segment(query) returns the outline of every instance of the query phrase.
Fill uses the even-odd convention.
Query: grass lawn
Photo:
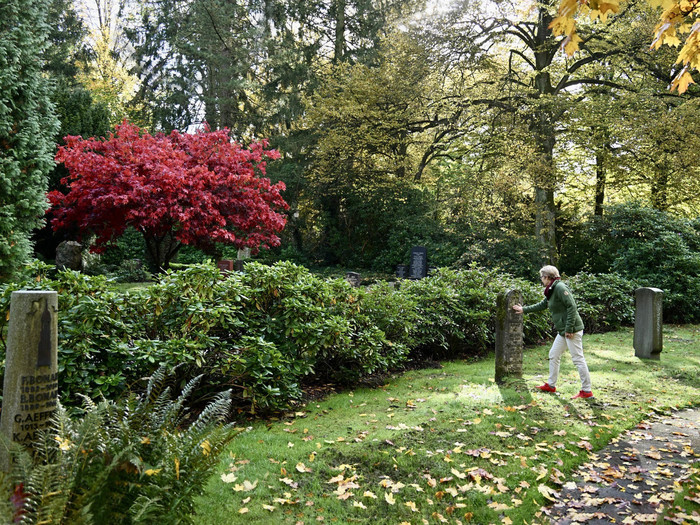
[[[569,479],[573,470],[620,433],[633,427],[649,413],[700,404],[700,327],[665,326],[661,361],[642,361],[634,357],[632,330],[584,337],[584,350],[592,374],[594,400],[570,400],[580,387],[577,373],[569,357],[564,355],[557,395],[533,392],[533,387],[546,381],[548,345],[525,350],[523,380],[504,386],[495,385],[493,355],[479,362],[460,361],[445,362],[442,368],[412,371],[394,378],[380,389],[359,388],[335,394],[320,402],[312,402],[282,420],[257,422],[241,431],[198,504],[197,524],[271,523],[290,524],[335,523],[409,524],[438,523],[546,523],[539,509]],[[700,507],[686,500],[691,509]]]

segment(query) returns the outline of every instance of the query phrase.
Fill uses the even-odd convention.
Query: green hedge
[[[367,375],[398,369],[410,359],[441,359],[483,354],[493,346],[496,296],[507,289],[520,288],[528,305],[541,300],[541,285],[477,267],[460,270],[441,269],[426,279],[400,282],[396,291],[387,282],[356,290],[342,279],[323,279],[289,261],[270,266],[250,262],[243,273],[231,273],[224,279],[213,265],[198,265],[164,274],[156,284],[117,292],[106,278],[88,276],[72,271],[58,272],[55,278],[47,278],[47,266],[34,267],[25,280],[5,287],[0,295],[0,331],[6,322],[11,290],[26,288],[56,289],[59,293],[59,376],[61,396],[66,404],[80,404],[79,394],[114,399],[162,366],[176,370],[176,378],[182,385],[198,374],[205,376],[197,393],[201,402],[222,389],[231,389],[234,405],[252,411],[285,408],[302,397],[302,381],[331,381],[350,384]],[[618,278],[580,275],[570,281],[589,331],[612,329],[631,321],[630,284]],[[525,343],[534,343],[552,334],[549,316],[543,312],[524,317]]]

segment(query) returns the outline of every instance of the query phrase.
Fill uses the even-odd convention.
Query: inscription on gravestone
[[[427,277],[427,249],[424,247],[417,246],[412,248],[410,257],[409,278],[412,279],[421,279]]]
[[[660,359],[660,355],[663,345],[663,291],[656,288],[638,288],[635,293],[635,319],[633,345],[635,350],[635,356],[648,359]]]
[[[495,379],[497,383],[503,383],[508,378],[522,378],[522,370],[523,328],[523,316],[513,311],[513,306],[522,303],[522,293],[518,290],[511,290],[499,295],[497,299],[496,318],[495,349],[496,358],[495,367]]]
[[[53,291],[17,291],[12,293],[7,343],[6,365],[3,386],[2,411],[0,415],[0,430],[8,439],[29,446],[36,437],[36,431],[47,427],[57,404],[58,390],[57,359],[57,293]],[[5,470],[8,465],[7,452],[0,447],[0,466]]]

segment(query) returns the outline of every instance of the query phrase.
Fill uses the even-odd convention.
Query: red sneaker
[[[556,392],[556,388],[555,387],[551,387],[548,383],[543,384],[545,385],[537,386],[536,388],[544,392],[548,392],[552,393]]]
[[[594,393],[581,390],[579,393],[572,397],[572,399],[583,398],[592,398]]]

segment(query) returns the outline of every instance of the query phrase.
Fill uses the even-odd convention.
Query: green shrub
[[[561,269],[571,274],[586,271],[594,273],[615,273],[642,286],[659,288],[664,291],[664,320],[671,322],[698,322],[700,318],[700,229],[698,220],[691,221],[635,203],[630,203],[606,208],[604,217],[597,217],[582,226],[581,232],[566,242],[562,250],[563,256]]]
[[[187,399],[197,387],[198,378],[189,383],[177,399],[172,400],[167,378],[161,368],[150,380],[143,396],[132,395],[119,402],[105,400],[95,403],[86,398],[82,416],[73,418],[60,405],[48,431],[40,431],[33,455],[15,443],[5,443],[12,459],[9,472],[0,478],[0,488],[7,502],[14,493],[16,506],[0,506],[2,523],[12,523],[17,515],[21,515],[21,523],[138,524],[166,523],[179,524],[194,524],[194,498],[200,495],[219,462],[221,453],[235,435],[231,426],[219,424],[230,415],[230,392],[222,393],[207,405],[192,422],[183,408]]]
[[[605,332],[619,329],[622,325],[630,325],[634,323],[634,294],[637,287],[635,283],[616,274],[592,274],[585,272],[581,272],[566,281],[574,296],[587,333]]]
[[[411,350],[411,357],[432,359],[481,354],[493,346],[495,333],[495,307],[498,294],[515,287],[523,292],[526,301],[534,302],[537,292],[534,284],[502,275],[496,271],[473,267],[463,270],[439,269],[428,278],[414,281],[401,281],[399,291],[393,292],[386,287],[374,287],[364,302],[369,303],[368,314],[372,315],[375,323],[385,332],[394,345]],[[531,315],[524,319],[524,336],[527,343],[539,340],[549,332],[549,323],[543,315]]]

